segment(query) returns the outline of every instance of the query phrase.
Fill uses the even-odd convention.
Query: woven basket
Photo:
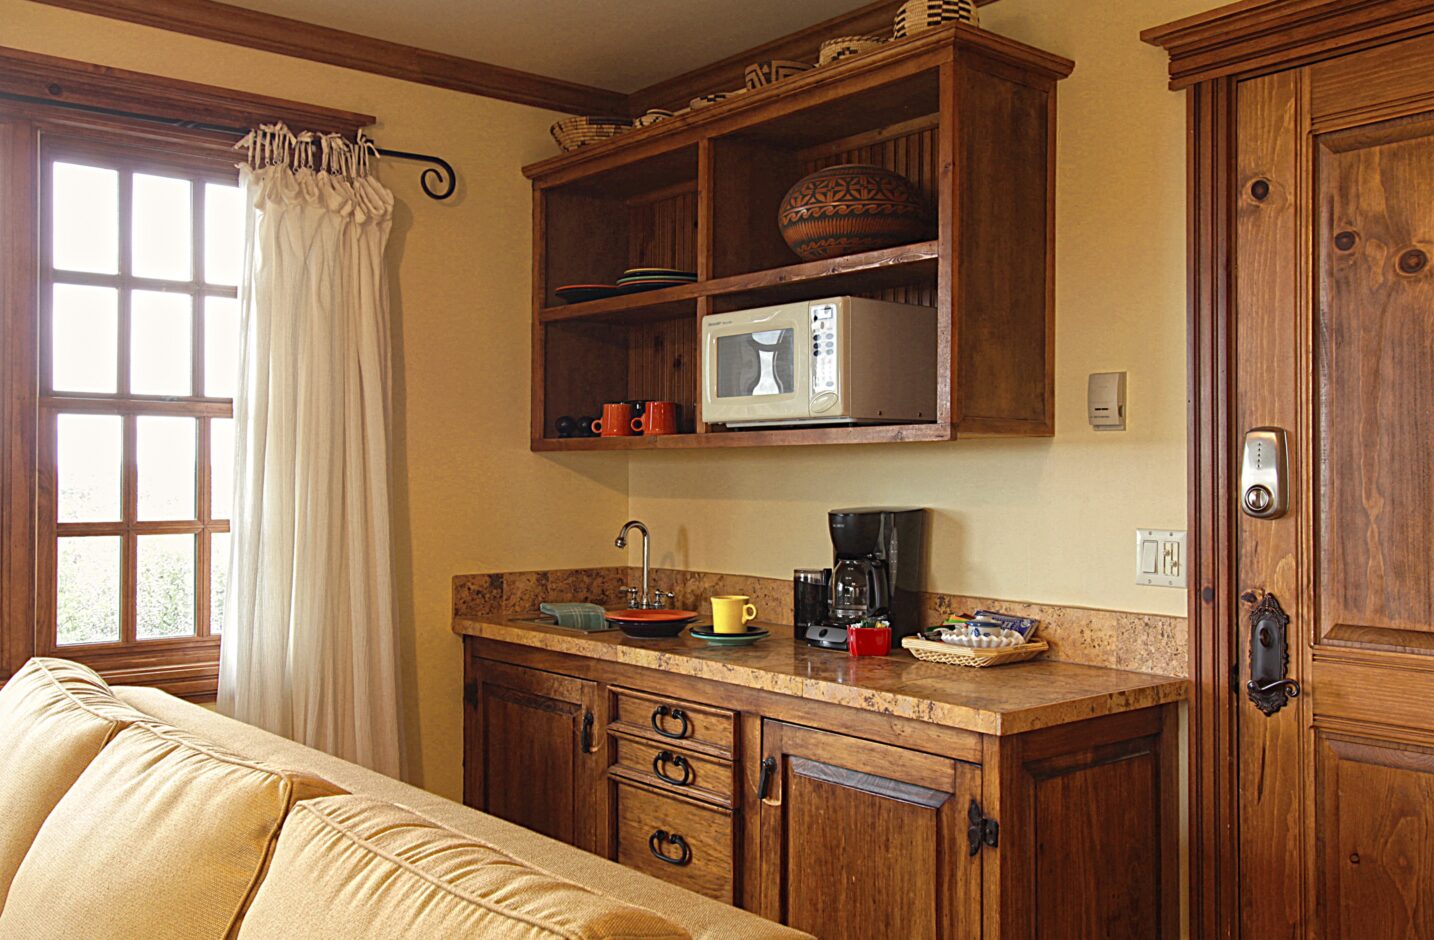
[[[583,146],[607,140],[632,130],[632,123],[629,119],[579,116],[560,120],[551,126],[550,133],[563,151],[571,151]]]
[[[1018,646],[980,649],[921,639],[913,635],[902,639],[902,646],[918,659],[924,661],[979,668],[1029,660],[1049,649],[1047,642],[1038,639]]]
[[[820,48],[818,66],[824,66],[879,47],[888,40],[879,36],[843,36],[833,38],[823,42]]]
[[[938,27],[948,22],[957,21],[979,27],[979,11],[975,0],[907,0],[896,14],[894,21],[894,37],[898,39],[909,37],[927,29]]]

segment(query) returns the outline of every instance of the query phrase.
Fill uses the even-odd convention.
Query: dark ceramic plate
[[[655,290],[693,283],[689,280],[676,280],[659,279],[653,280],[630,281],[619,285],[618,289],[620,293],[627,294]]]
[[[742,633],[716,633],[710,626],[704,627],[693,626],[689,632],[692,637],[706,642],[715,646],[738,646],[751,644],[770,635],[768,630],[750,626]]]
[[[572,304],[608,298],[622,295],[626,291],[614,285],[569,285],[556,288],[554,292],[563,302]]]

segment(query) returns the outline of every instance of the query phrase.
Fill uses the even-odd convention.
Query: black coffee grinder
[[[921,629],[921,594],[924,588],[924,547],[926,522],[924,509],[853,508],[829,511],[828,523],[834,550],[828,622],[806,627],[803,636],[810,645],[832,649],[846,649],[846,627],[868,618],[890,620],[894,649],[902,638]]]

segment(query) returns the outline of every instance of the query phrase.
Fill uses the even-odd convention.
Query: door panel
[[[980,937],[981,927],[981,856],[969,857],[965,849],[965,809],[980,792],[980,767],[944,758],[769,720],[763,723],[763,756],[776,762],[770,790],[760,806],[761,875],[760,914],[823,937],[837,925],[844,940]]]
[[[1255,519],[1233,507],[1242,612],[1269,592],[1289,615],[1289,673],[1301,692],[1268,715],[1248,699],[1250,624],[1243,613],[1230,634],[1238,660],[1237,757],[1240,926],[1244,938],[1434,937],[1434,475],[1434,105],[1434,73],[1426,37],[1358,54],[1369,67],[1354,81],[1349,58],[1242,82],[1238,90],[1235,279],[1235,432],[1272,424],[1289,432],[1289,514],[1279,519]]]
[[[1381,938],[1434,937],[1434,818],[1434,750],[1343,735],[1319,734],[1318,774],[1321,781],[1318,813],[1323,822],[1320,897],[1328,901],[1321,915],[1328,936]]]
[[[1434,251],[1434,116],[1386,122],[1320,137],[1317,157],[1320,269],[1317,321],[1319,488],[1318,604],[1320,641],[1434,651],[1434,433],[1434,280],[1429,253]]]

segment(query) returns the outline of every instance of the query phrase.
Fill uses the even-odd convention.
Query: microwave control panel
[[[812,364],[812,403],[814,411],[826,411],[837,403],[836,333],[837,307],[833,304],[818,304],[811,307]]]

